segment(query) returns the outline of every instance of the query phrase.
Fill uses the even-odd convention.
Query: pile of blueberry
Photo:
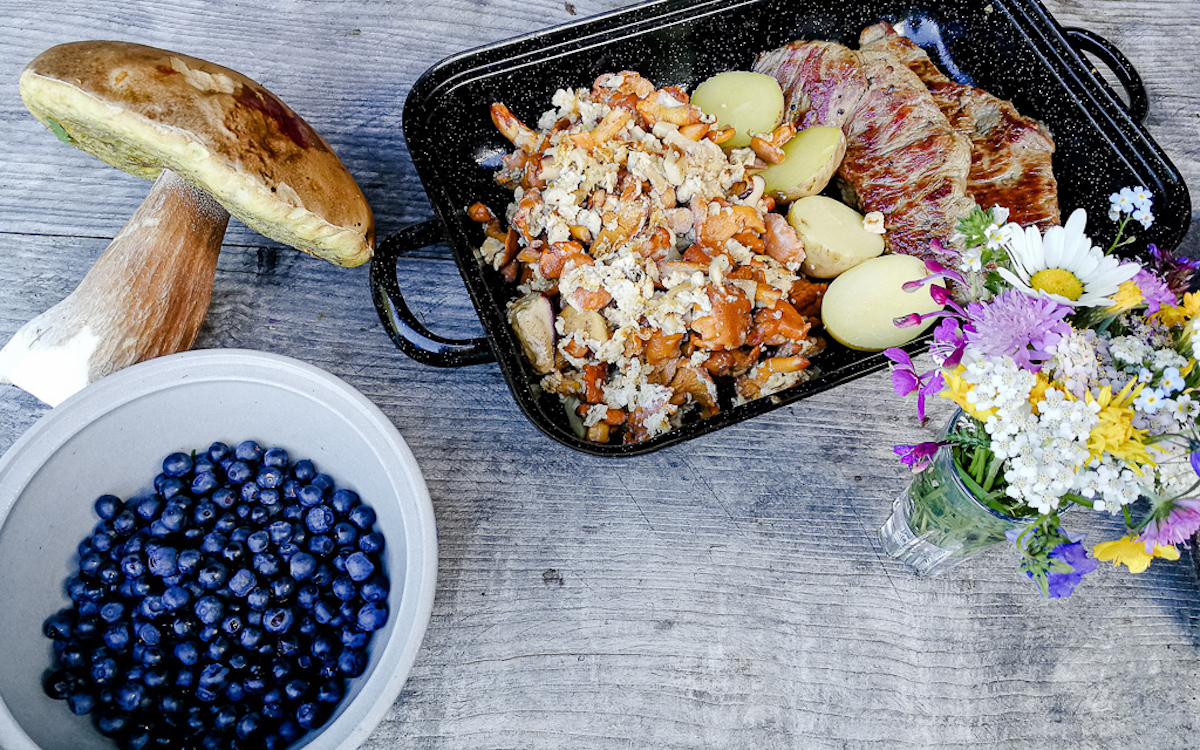
[[[65,700],[74,714],[90,714],[96,728],[123,748],[217,749],[285,747],[325,722],[345,695],[348,681],[364,673],[372,634],[386,623],[388,583],[382,560],[384,537],[375,530],[376,513],[352,491],[339,488],[309,460],[290,461],[287,451],[246,441],[232,449],[220,442],[199,454],[174,453],[166,457],[151,494],[126,501],[107,494],[94,501],[100,521],[78,547],[79,569],[65,583],[72,605],[45,620],[44,631],[53,640],[54,666],[45,674],[44,689],[52,698]]]

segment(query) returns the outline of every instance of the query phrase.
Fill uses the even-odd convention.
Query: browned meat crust
[[[1060,223],[1056,181],[1051,165],[1054,143],[1050,134],[1038,121],[1021,115],[1012,104],[977,88],[957,83],[946,77],[919,46],[897,33],[890,24],[883,22],[865,29],[860,36],[861,49],[892,53],[921,79],[953,128],[971,139],[972,159],[967,182],[967,192],[981,207],[1002,206],[1010,209],[1010,220],[1026,226],[1035,224],[1043,228]]]
[[[782,85],[790,117],[800,128],[818,124],[842,127],[847,139],[846,155],[838,172],[845,193],[864,211],[879,211],[884,214],[888,250],[953,264],[957,254],[950,241],[959,220],[976,206],[966,193],[966,178],[971,162],[970,140],[952,128],[920,79],[889,51],[855,51],[830,42],[797,42],[761,56],[754,70],[774,76]],[[930,242],[937,239],[943,251]]]

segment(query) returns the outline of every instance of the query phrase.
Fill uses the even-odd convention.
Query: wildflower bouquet
[[[950,399],[964,411],[942,440],[894,448],[907,466],[918,472],[929,468],[939,450],[947,446],[962,480],[981,503],[1022,523],[1006,533],[1020,554],[1020,568],[1049,598],[1068,596],[1101,559],[1142,572],[1154,558],[1178,559],[1178,547],[1200,528],[1200,434],[1195,423],[1200,407],[1200,370],[1193,345],[1200,295],[1186,291],[1197,264],[1150,245],[1142,263],[1125,260],[1112,252],[1135,241],[1131,230],[1152,225],[1152,197],[1142,188],[1127,188],[1112,196],[1110,217],[1118,223],[1117,237],[1107,251],[1093,245],[1085,232],[1085,211],[1076,210],[1063,225],[1041,230],[1008,223],[1005,209],[977,210],[958,227],[966,249],[957,269],[929,263],[930,275],[923,281],[946,309],[931,316],[909,316],[896,324],[910,327],[938,318],[929,351],[937,369],[921,374],[903,349],[887,350],[897,395],[916,394],[918,415],[923,420],[927,397],[937,395]],[[1124,520],[1124,535],[1086,549],[1083,536],[1065,531],[1060,516],[1074,506],[1117,515]]]

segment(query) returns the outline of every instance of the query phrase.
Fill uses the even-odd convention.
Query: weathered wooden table
[[[1189,555],[1135,577],[1105,565],[1069,601],[1041,602],[1003,551],[978,558],[938,579],[920,579],[881,554],[875,534],[908,477],[890,452],[893,443],[925,440],[950,411],[940,403],[923,429],[881,373],[674,448],[632,460],[604,460],[575,453],[545,438],[520,414],[494,364],[449,371],[422,366],[397,353],[376,321],[364,267],[347,271],[282,248],[234,223],[221,256],[212,307],[198,347],[247,347],[299,357],[343,377],[382,407],[404,434],[424,470],[436,509],[440,540],[439,586],[429,631],[406,688],[366,748],[1025,748],[1050,746],[1182,748],[1200,745],[1200,591]],[[60,143],[25,111],[17,92],[17,74],[39,51],[66,40],[116,38],[162,46],[226,64],[262,81],[314,124],[342,156],[375,208],[381,237],[431,213],[400,132],[405,93],[424,70],[451,53],[626,5],[624,0],[480,0],[319,2],[43,2],[0,0],[5,40],[0,48],[0,341],[71,290],[146,193],[147,185]],[[1094,30],[1119,45],[1143,75],[1152,101],[1147,127],[1200,196],[1200,4],[1192,0],[1047,0],[1060,23]],[[432,251],[401,265],[420,311],[433,312],[444,333],[473,334],[478,328],[453,264]],[[26,393],[0,388],[0,451],[48,410]],[[1184,248],[1196,256],[1200,233],[1194,226]]]

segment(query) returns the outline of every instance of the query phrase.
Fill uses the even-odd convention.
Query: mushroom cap
[[[375,241],[374,217],[361,189],[325,140],[312,127],[260,84],[234,71],[197,58],[137,44],[105,40],[65,43],[41,53],[20,75],[20,93],[28,109],[59,138],[131,174],[153,180],[165,167],[210,194],[233,215],[261,234],[341,266],[357,266],[370,259]]]

